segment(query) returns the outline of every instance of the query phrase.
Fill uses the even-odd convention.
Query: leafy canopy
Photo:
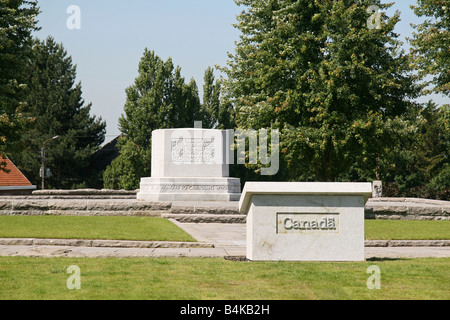
[[[250,129],[275,128],[281,131],[281,150],[285,166],[283,179],[333,181],[343,178],[354,164],[367,176],[374,178],[379,175],[377,162],[384,157],[387,149],[398,141],[395,136],[412,134],[415,128],[409,119],[414,119],[416,108],[411,101],[417,94],[417,88],[409,72],[407,56],[400,50],[402,46],[393,30],[399,19],[399,13],[390,18],[382,14],[380,29],[368,29],[367,22],[371,14],[366,9],[375,4],[382,10],[389,7],[379,1],[323,0],[312,1],[236,0],[237,4],[244,7],[236,25],[242,34],[233,54],[229,55],[228,67],[221,69],[229,76],[224,85],[236,110],[235,114],[237,126]]]

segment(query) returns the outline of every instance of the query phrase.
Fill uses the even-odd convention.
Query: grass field
[[[191,236],[166,219],[147,217],[97,217],[75,216],[0,216],[0,238],[27,238],[90,239],[168,241],[195,241]],[[365,225],[366,240],[423,240],[450,239],[450,221],[416,221],[394,220],[366,220]]]
[[[450,240],[450,221],[433,221],[411,220],[365,220],[365,236],[366,240]]]
[[[167,219],[151,217],[107,217],[77,216],[0,216],[0,238],[41,238],[64,239],[86,239],[119,240],[163,241],[176,241],[191,242],[196,241],[192,237],[183,230],[179,228]]]
[[[230,261],[222,259],[160,258],[145,259],[123,258],[46,258],[0,257],[0,300],[199,300],[398,300],[450,300],[450,274],[448,270],[450,258],[430,259],[388,259],[376,261],[335,263],[315,262],[256,262]],[[87,239],[195,241],[192,237],[166,219],[143,217],[73,217],[51,216],[0,216],[0,237],[72,238]],[[450,221],[400,221],[366,220],[366,239],[450,239]],[[67,273],[67,268],[72,265],[79,266],[81,274],[81,290],[71,290],[67,289],[67,280],[72,275]],[[380,268],[381,289],[369,290],[366,282],[371,275],[367,272],[367,268],[373,264]]]
[[[448,270],[450,258],[430,259],[408,259],[360,262],[354,263],[274,262],[240,262],[209,258],[199,259],[170,258],[136,259],[42,258],[0,257],[0,300],[63,300],[67,299],[74,300],[129,300],[219,300],[349,300],[354,299],[383,300],[411,300],[446,300],[450,299],[450,274]],[[67,273],[67,268],[72,265],[80,267],[80,290],[68,290],[66,282],[71,275]],[[380,277],[381,289],[368,289],[367,282],[371,274],[367,273],[367,268],[372,265],[380,267]]]

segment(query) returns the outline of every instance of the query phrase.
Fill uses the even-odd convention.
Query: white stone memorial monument
[[[251,182],[246,184],[243,190],[239,205],[240,212],[247,214],[246,241],[247,259],[258,261],[272,261],[276,260],[295,261],[364,261],[364,207],[367,200],[372,194],[372,183],[329,183],[277,182]]]
[[[223,130],[201,129],[164,129],[152,131],[152,168],[151,177],[141,179],[140,190],[137,195],[137,199],[149,201],[239,201],[241,193],[240,178],[229,178],[228,149],[227,132]]]

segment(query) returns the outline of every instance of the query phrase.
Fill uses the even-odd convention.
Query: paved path
[[[217,249],[223,250],[232,256],[245,256],[245,225],[239,224],[207,224],[179,223],[175,222],[186,231],[199,241],[210,242],[214,244]],[[450,257],[450,246],[440,247],[432,246],[434,247],[365,247],[365,255],[366,259],[379,259],[386,258],[390,259],[399,258],[414,258],[437,257]]]
[[[48,245],[0,245],[0,256],[54,257],[158,257],[215,257],[219,258],[228,257],[245,257],[245,225],[241,224],[217,224],[211,223],[205,224],[173,222],[189,233],[197,240],[202,243],[207,244],[203,247],[198,248],[188,247],[168,248],[160,247],[152,248],[120,247],[119,241],[116,246],[109,247],[105,246],[80,246]],[[450,257],[450,246],[442,246],[426,247],[423,246],[419,247],[366,247],[365,252],[366,259],[384,259],[439,257]]]

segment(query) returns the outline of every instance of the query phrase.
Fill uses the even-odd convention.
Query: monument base
[[[141,179],[140,190],[137,195],[137,200],[154,201],[239,201],[241,194],[240,178],[216,177],[212,178],[204,177],[150,177]]]

